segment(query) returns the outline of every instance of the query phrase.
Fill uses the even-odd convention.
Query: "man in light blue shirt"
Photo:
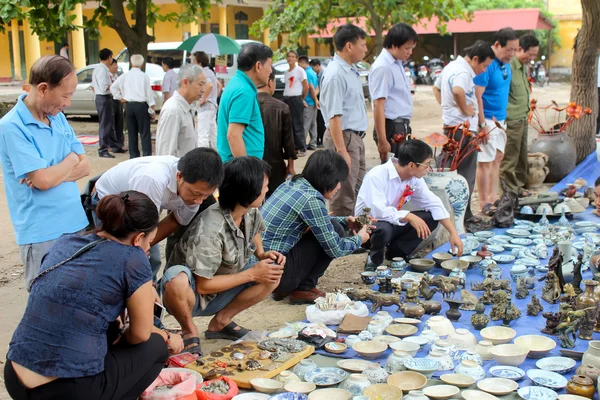
[[[304,130],[309,133],[310,141],[307,150],[316,150],[317,142],[317,110],[321,108],[318,100],[319,86],[319,80],[317,74],[309,64],[309,60],[307,56],[300,56],[298,60],[298,65],[306,71],[307,76],[308,88],[309,88],[308,93],[304,100]]]
[[[330,210],[334,216],[347,216],[353,214],[357,194],[366,171],[365,152],[363,138],[368,127],[368,118],[360,76],[353,64],[363,60],[367,52],[366,39],[366,32],[353,24],[345,24],[337,29],[333,39],[337,51],[333,59],[326,68],[323,78],[320,102],[321,108],[327,129],[324,135],[324,147],[338,152],[345,160],[349,167],[349,175],[330,202]]]
[[[375,127],[374,138],[378,146],[378,150],[382,164],[387,161],[389,152],[393,152],[397,156],[398,147],[403,139],[412,132],[410,122],[413,112],[413,105],[410,88],[410,83],[404,72],[403,63],[409,59],[417,42],[418,36],[415,30],[407,24],[401,23],[391,28],[384,41],[384,48],[371,67],[369,78],[369,91],[373,102]],[[397,134],[402,140],[395,140]]]
[[[25,271],[26,287],[38,275],[42,259],[57,238],[66,233],[75,233],[87,227],[88,221],[81,203],[79,191],[75,181],[89,174],[90,168],[83,148],[61,110],[70,105],[70,100],[77,87],[77,79],[74,68],[67,58],[55,55],[40,58],[34,63],[29,74],[30,92],[20,96],[15,107],[0,120],[0,156],[9,210]]]

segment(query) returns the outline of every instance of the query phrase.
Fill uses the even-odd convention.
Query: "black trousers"
[[[145,102],[127,102],[126,122],[128,133],[129,150],[130,158],[140,157],[140,154],[138,144],[138,133],[140,137],[142,145],[142,156],[152,156],[152,145],[150,131],[150,117],[148,113],[148,104]]]
[[[113,100],[113,111],[114,132],[114,136],[115,143],[112,143],[113,149],[120,149],[124,148],[124,127],[123,108],[122,103],[118,100]]]
[[[375,223],[376,228],[373,232],[370,239],[370,259],[376,265],[381,265],[384,261],[384,254],[388,260],[397,257],[406,257],[412,253],[422,241],[418,236],[416,230],[409,224],[401,226],[391,224],[387,222],[381,221]],[[411,212],[425,221],[432,232],[437,227],[438,222],[434,220],[430,212],[426,211]],[[387,246],[387,254],[385,252]]]
[[[465,178],[469,187],[469,199],[465,213],[465,221],[474,216],[471,209],[471,199],[475,184],[477,168],[477,152],[473,150],[460,164],[457,169],[457,173]],[[466,148],[472,139],[478,133],[472,132],[471,139],[463,141],[462,149]],[[460,130],[455,133],[455,140],[460,143],[462,136],[462,131]],[[444,126],[444,134],[448,135],[449,130]],[[449,167],[452,158],[451,157],[447,165]]]
[[[289,97],[284,97],[284,102],[289,106],[292,120],[292,124],[294,135],[295,146],[296,150],[304,152],[306,149],[306,132],[304,129],[304,108],[303,101],[301,96],[293,96]]]
[[[395,134],[404,134],[406,138],[406,136],[412,133],[412,129],[410,125],[410,120],[405,119],[401,121],[397,121],[386,118],[385,123],[386,137],[391,146],[391,152],[394,153],[395,157],[398,157],[398,149],[401,143],[394,143],[393,138]],[[377,131],[374,129],[373,135],[376,143],[378,142]]]
[[[78,378],[61,378],[29,390],[23,385],[13,369],[11,361],[7,360],[4,370],[4,378],[6,387],[9,394],[15,400],[42,400],[61,399],[80,400],[137,399],[144,390],[154,381],[161,371],[168,357],[168,350],[165,341],[159,334],[153,333],[148,341],[135,345],[118,345],[109,349],[104,361],[104,371],[96,375]]]
[[[309,230],[300,240],[287,254],[285,268],[278,287],[274,292],[279,293],[290,292],[295,290],[308,291],[316,287],[319,279],[323,275],[333,259],[327,255],[313,233]],[[341,237],[346,236],[344,228],[336,221],[332,221],[335,230]]]
[[[318,146],[323,144],[323,139],[326,128],[324,118],[320,109],[317,112],[317,142]]]
[[[99,144],[98,153],[107,153],[110,147],[115,147],[114,125],[113,114],[113,99],[111,95],[95,95],[95,103],[99,119]]]

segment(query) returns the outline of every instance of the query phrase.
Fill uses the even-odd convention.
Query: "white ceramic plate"
[[[531,233],[527,230],[523,229],[509,229],[506,231],[507,235],[515,237],[520,237],[524,238],[529,236],[530,234]]]
[[[405,324],[417,325],[422,322],[421,321],[420,319],[403,317],[401,318],[395,318],[393,321],[394,323]]]
[[[500,396],[508,394],[518,389],[518,384],[514,381],[509,379],[499,378],[486,378],[477,382],[477,387],[481,390],[497,396]]]
[[[364,371],[368,367],[374,363],[365,360],[355,359],[344,359],[338,361],[337,364],[338,367],[350,372],[356,373],[360,373]]]
[[[514,262],[515,258],[513,255],[495,255],[491,258],[497,263],[504,264]]]
[[[497,400],[499,399],[495,396],[486,392],[478,390],[465,390],[461,392],[462,396],[465,400]]]
[[[510,241],[511,244],[515,244],[525,246],[530,246],[532,243],[533,245],[533,240],[528,238],[515,238]]]
[[[576,361],[570,358],[564,357],[548,357],[540,359],[536,363],[536,365],[539,369],[554,372],[561,374],[568,372],[574,368],[576,364]]]
[[[517,392],[522,399],[526,400],[555,400],[558,398],[558,394],[552,390],[544,387],[538,386],[530,386],[526,387],[519,388]]]
[[[487,250],[493,253],[499,253],[505,251],[505,249],[502,245],[496,244],[491,244],[487,246]]]
[[[333,367],[326,367],[324,368],[316,368],[308,372],[304,377],[305,381],[313,383],[318,386],[330,386],[338,384],[348,377],[348,373],[342,369]]]
[[[501,366],[495,366],[490,368],[489,371],[493,377],[509,379],[517,381],[521,379],[525,376],[525,372],[521,369],[513,366],[505,366],[499,365]]]
[[[537,385],[546,387],[551,389],[558,390],[565,388],[568,382],[566,378],[560,374],[554,372],[537,369],[529,369],[527,372],[527,376]]]

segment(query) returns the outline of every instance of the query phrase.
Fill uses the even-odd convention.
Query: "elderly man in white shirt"
[[[206,78],[203,69],[196,65],[186,64],[181,67],[177,76],[177,85],[178,89],[174,92],[172,97],[165,102],[161,111],[157,129],[156,140],[156,151],[157,155],[172,155],[178,157],[182,157],[187,153],[197,147],[197,138],[194,120],[194,108],[192,104],[200,99],[204,92],[206,82]]]
[[[127,72],[119,77],[112,85],[110,89],[114,98],[126,104],[126,124],[128,132],[128,137],[130,158],[135,158],[140,156],[138,144],[138,133],[141,138],[143,156],[152,156],[152,147],[150,131],[150,121],[154,118],[155,102],[154,97],[150,83],[149,77],[140,69],[144,63],[144,56],[137,54],[130,56],[131,69]]]
[[[359,192],[355,209],[355,215],[360,215],[366,207],[370,208],[370,216],[376,220],[376,229],[372,232],[370,254],[365,265],[365,270],[373,270],[384,262],[384,255],[389,259],[396,257],[409,257],[421,241],[427,238],[440,222],[450,233],[450,243],[452,251],[461,256],[463,251],[463,244],[447,210],[438,196],[431,192],[423,179],[430,169],[433,158],[432,150],[425,142],[418,140],[408,140],[398,146],[397,159],[393,158],[381,165],[374,167],[366,174]],[[412,201],[420,211],[408,211],[401,209],[408,201]]]

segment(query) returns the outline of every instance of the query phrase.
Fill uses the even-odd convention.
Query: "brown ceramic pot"
[[[595,367],[594,365],[588,364],[582,364],[576,371],[576,375],[581,375],[589,377],[592,381],[596,382],[598,378],[599,375],[600,377],[600,368]]]
[[[595,392],[595,388],[592,379],[586,376],[580,375],[575,375],[571,377],[571,378],[566,387],[567,393],[581,396],[590,398],[591,400],[593,397]]]
[[[421,305],[411,304],[404,304],[401,309],[405,317],[410,318],[416,318],[418,319],[422,317],[426,310]]]

